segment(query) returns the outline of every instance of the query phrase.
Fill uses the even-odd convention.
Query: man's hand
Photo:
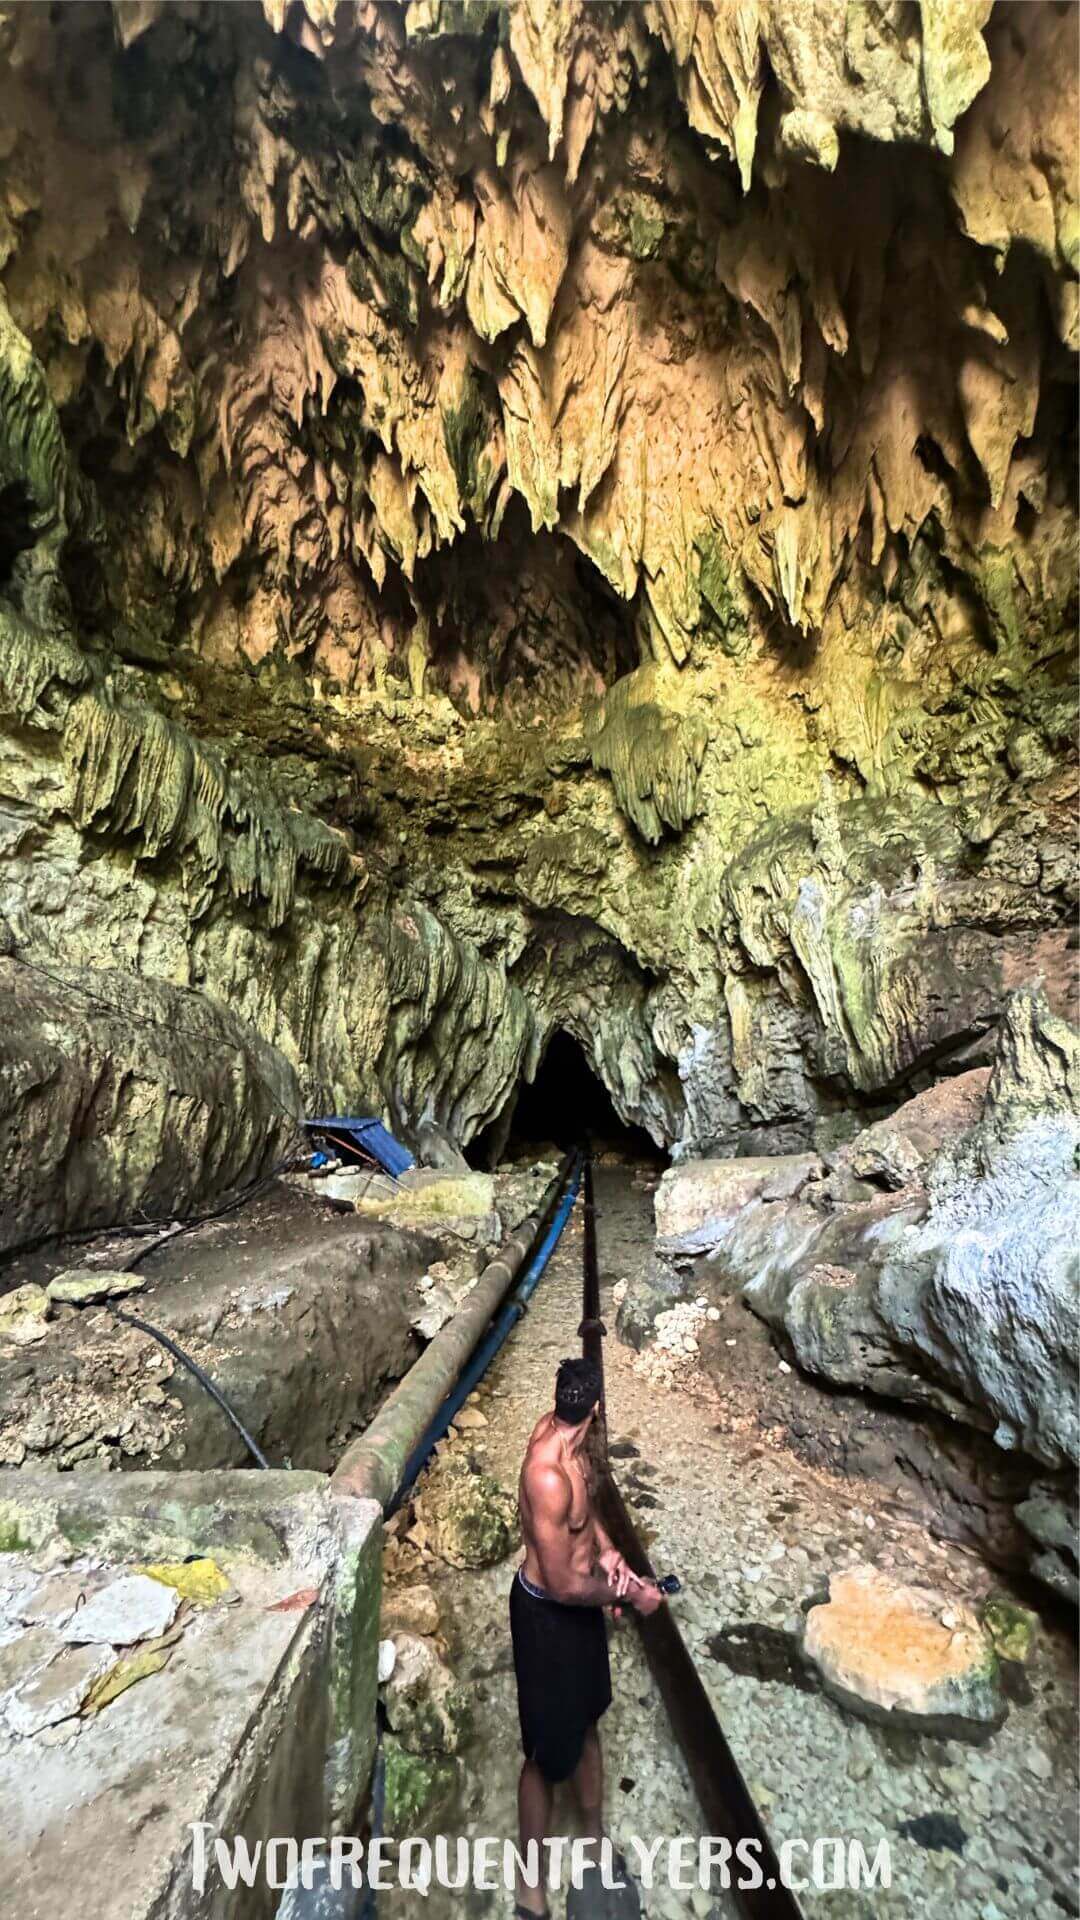
[[[638,1580],[634,1591],[630,1596],[630,1604],[641,1614],[646,1617],[655,1613],[662,1605],[666,1604],[666,1597],[659,1590],[655,1583]]]
[[[631,1588],[641,1584],[621,1554],[613,1547],[609,1547],[598,1555],[598,1565],[619,1599],[625,1598]]]

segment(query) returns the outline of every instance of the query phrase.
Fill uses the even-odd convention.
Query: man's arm
[[[623,1556],[618,1550],[598,1519],[593,1515],[593,1532],[596,1549],[596,1562],[601,1572],[615,1587],[620,1598],[626,1598],[631,1586],[640,1583]]]
[[[605,1578],[579,1572],[572,1563],[572,1539],[568,1524],[573,1494],[568,1478],[556,1468],[544,1465],[535,1467],[527,1474],[531,1542],[539,1562],[545,1591],[554,1599],[567,1604],[602,1606],[618,1603],[620,1596],[615,1586]]]

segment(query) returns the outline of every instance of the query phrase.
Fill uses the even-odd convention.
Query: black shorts
[[[606,1625],[603,1608],[563,1604],[548,1597],[517,1573],[510,1594],[510,1623],[523,1750],[526,1758],[534,1761],[547,1780],[555,1784],[568,1778],[579,1764],[587,1731],[605,1713],[612,1699]]]

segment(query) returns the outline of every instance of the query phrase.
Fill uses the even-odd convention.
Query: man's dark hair
[[[576,1357],[563,1359],[558,1368],[555,1393],[555,1412],[558,1419],[568,1424],[578,1425],[585,1419],[600,1399],[602,1380],[600,1368],[595,1361]]]

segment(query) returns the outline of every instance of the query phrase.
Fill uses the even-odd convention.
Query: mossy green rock
[[[438,1654],[432,1640],[416,1634],[399,1632],[392,1635],[396,1661],[385,1687],[385,1706],[389,1724],[404,1747],[413,1753],[453,1753],[459,1751],[467,1738],[471,1723],[468,1696]]]
[[[452,1454],[438,1461],[423,1485],[420,1508],[433,1549],[453,1567],[477,1569],[496,1564],[508,1555],[520,1538],[516,1500],[487,1473],[462,1455]]]
[[[415,1832],[426,1822],[432,1821],[453,1801],[459,1782],[458,1768],[454,1761],[444,1757],[410,1752],[392,1735],[384,1736],[385,1788],[384,1823],[388,1834],[401,1836]]]
[[[1038,1625],[1038,1617],[1034,1612],[999,1594],[989,1597],[982,1610],[982,1621],[1000,1658],[1018,1663],[1026,1663],[1031,1653]]]

